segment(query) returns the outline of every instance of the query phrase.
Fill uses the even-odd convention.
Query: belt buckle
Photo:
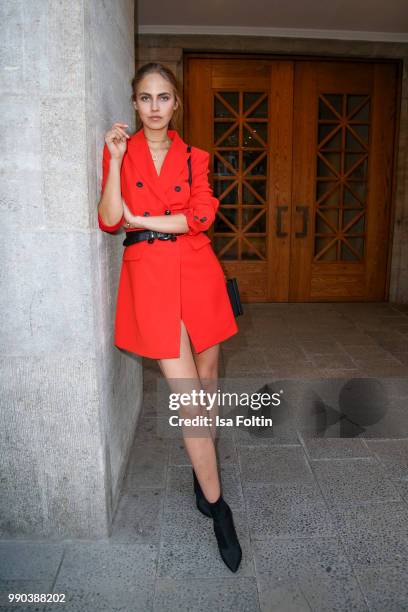
[[[158,232],[158,239],[161,240],[169,240],[173,234],[169,233]]]

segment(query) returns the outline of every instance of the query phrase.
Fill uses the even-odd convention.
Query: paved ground
[[[181,441],[159,433],[163,416],[154,401],[154,386],[159,372],[154,361],[145,359],[145,401],[110,539],[94,541],[74,540],[52,541],[1,540],[0,586],[1,592],[66,592],[69,603],[10,607],[19,610],[137,611],[279,611],[370,611],[387,612],[408,610],[408,392],[408,307],[385,304],[329,304],[270,304],[246,305],[244,316],[239,318],[240,333],[223,344],[221,377],[258,377],[266,383],[279,379],[299,392],[299,379],[326,381],[330,392],[333,381],[340,380],[339,407],[322,396],[317,385],[308,397],[298,393],[297,407],[311,427],[298,430],[279,420],[272,438],[236,430],[222,433],[218,446],[224,496],[232,508],[244,555],[239,571],[233,575],[219,558],[211,521],[195,509],[190,465]],[[370,420],[362,407],[369,405],[379,418]],[[357,398],[350,413],[347,392]],[[345,410],[346,418],[333,420],[340,407]]]

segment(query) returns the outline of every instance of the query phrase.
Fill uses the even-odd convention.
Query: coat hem
[[[219,338],[206,344],[202,345],[197,348],[193,344],[195,352],[198,354],[209,348],[226,340],[236,334],[240,330],[237,328],[228,332]]]
[[[120,350],[124,350],[128,352],[130,352],[139,356],[142,357],[153,359],[175,358],[179,358],[179,353],[178,355],[162,356],[158,356],[150,354],[148,354],[145,352],[141,352],[134,348],[127,346],[119,345],[115,341],[114,346]]]
[[[172,359],[180,357],[180,350],[177,351],[177,354],[161,356],[143,353],[135,349],[128,346],[119,345],[116,341],[113,345],[118,349],[133,353],[141,357],[144,357],[152,359]],[[209,348],[226,340],[234,335],[240,330],[238,329],[231,330],[220,338],[212,341],[208,344],[200,345],[197,349],[192,341],[194,349],[197,354]]]

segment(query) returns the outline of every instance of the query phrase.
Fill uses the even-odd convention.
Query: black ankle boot
[[[192,469],[193,473],[194,483],[194,490],[196,497],[196,504],[199,511],[206,516],[212,518],[209,507],[208,502],[205,497],[202,490],[196,475],[194,469]]]
[[[219,499],[215,502],[211,503],[206,500],[212,517],[214,521],[214,532],[217,539],[218,547],[222,558],[224,562],[232,572],[236,572],[240,564],[242,557],[242,550],[236,532],[230,507],[220,494]]]

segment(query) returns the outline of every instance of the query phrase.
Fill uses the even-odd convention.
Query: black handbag
[[[235,318],[236,317],[243,314],[243,310],[238,287],[237,280],[234,276],[234,278],[226,278],[226,285],[227,291],[230,301]],[[188,179],[190,187],[192,183],[191,160],[191,154],[187,160],[189,173],[189,177]],[[188,145],[187,152],[191,153],[191,145]]]
[[[235,317],[243,314],[243,309],[241,301],[236,278],[226,278],[226,284],[228,293],[233,311]]]

